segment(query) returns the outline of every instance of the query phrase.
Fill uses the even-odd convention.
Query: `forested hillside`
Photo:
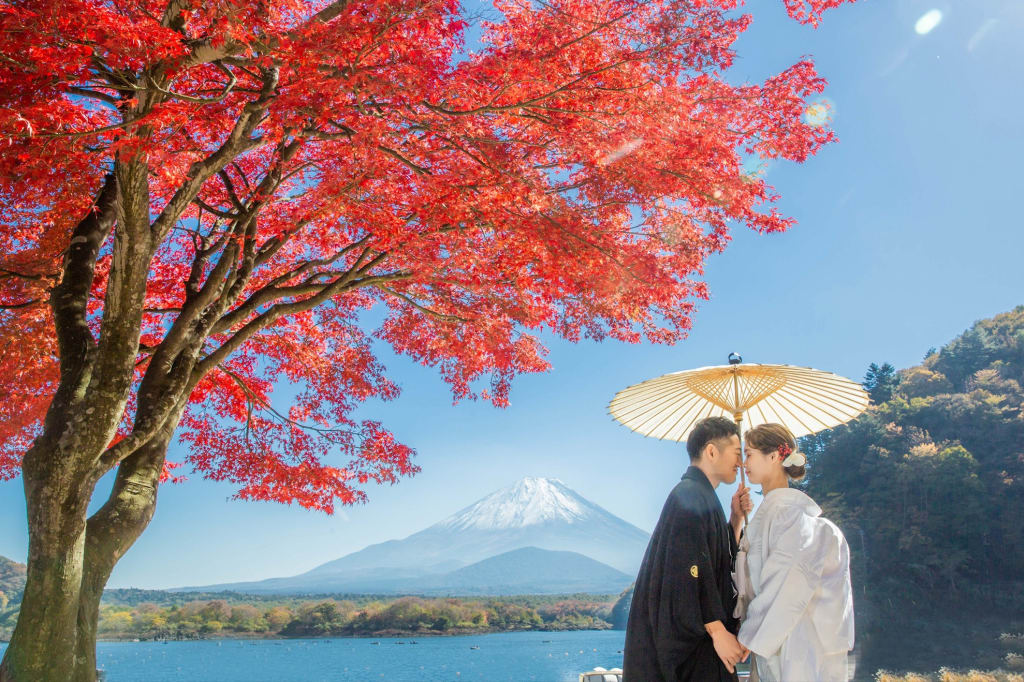
[[[25,583],[26,571],[26,565],[18,563],[0,555],[0,639],[6,639],[13,628]]]
[[[889,365],[872,365],[864,382],[877,405],[853,423],[803,441],[811,461],[806,490],[846,532],[853,554],[859,637],[862,649],[861,669],[934,670],[941,666],[1005,667],[1018,661],[1000,645],[999,634],[1024,631],[1024,530],[1021,516],[1024,487],[1024,305],[1012,311],[977,323],[940,350],[931,350],[920,365],[897,372]]]
[[[6,608],[9,604],[19,602],[24,587],[27,567],[0,555],[0,609]]]

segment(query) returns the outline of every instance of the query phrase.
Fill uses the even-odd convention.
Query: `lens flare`
[[[836,112],[836,107],[834,102],[827,98],[822,97],[816,100],[807,107],[804,112],[804,122],[813,127],[820,127],[829,124],[834,120]]]
[[[929,33],[941,23],[943,16],[941,11],[937,9],[932,9],[927,12],[918,19],[915,25],[915,32],[920,35],[925,35]]]
[[[982,26],[972,35],[967,45],[968,52],[973,52],[976,48],[984,39],[992,29],[993,29],[998,25],[998,21],[990,18],[986,20]]]
[[[644,141],[643,138],[634,138],[621,146],[617,149],[601,158],[599,163],[606,165],[613,163],[630,154],[642,145]]]
[[[770,161],[759,156],[753,155],[748,157],[741,163],[741,175],[750,180],[756,180],[764,177],[771,166]]]

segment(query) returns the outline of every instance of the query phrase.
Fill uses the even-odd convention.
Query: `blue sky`
[[[328,516],[294,507],[229,500],[233,488],[196,479],[163,487],[153,524],[114,570],[109,586],[158,588],[292,575],[373,543],[408,535],[525,476],[555,477],[612,512],[646,530],[652,529],[666,495],[686,466],[682,446],[638,437],[606,416],[607,402],[623,387],[666,372],[725,362],[728,352],[738,350],[747,361],[813,366],[860,380],[870,361],[908,367],[976,321],[1024,303],[1024,234],[1017,218],[1023,187],[1024,138],[1019,129],[1024,103],[1021,66],[1024,62],[1024,4],[1016,0],[973,0],[955,3],[918,0],[865,0],[832,12],[816,31],[787,19],[780,0],[752,2],[755,23],[739,42],[733,81],[759,81],[810,54],[830,84],[825,94],[835,104],[833,126],[841,140],[804,164],[772,163],[766,175],[782,195],[780,208],[800,221],[789,233],[765,236],[738,230],[726,252],[709,260],[706,276],[713,298],[699,307],[691,337],[675,347],[549,341],[553,371],[516,380],[508,410],[468,402],[455,406],[435,372],[380,351],[403,393],[397,401],[365,409],[417,450],[422,473],[391,487],[370,489],[370,503]],[[0,483],[0,554],[23,561],[28,551],[21,480]],[[941,12],[941,21],[923,35],[914,26],[932,9]]]

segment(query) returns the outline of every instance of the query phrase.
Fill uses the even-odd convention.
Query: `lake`
[[[569,632],[524,632],[444,637],[412,638],[256,640],[215,640],[155,642],[98,642],[98,666],[106,672],[106,682],[261,682],[319,682],[384,680],[394,682],[485,680],[489,682],[577,682],[577,675],[598,666],[609,668],[622,666],[624,631],[577,631]],[[0,656],[7,646],[0,643]]]

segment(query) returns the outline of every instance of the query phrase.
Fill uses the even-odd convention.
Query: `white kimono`
[[[747,527],[744,545],[749,545],[746,562],[749,575],[738,579],[738,584],[748,577],[752,594],[738,636],[739,641],[753,652],[758,676],[762,682],[844,682],[848,679],[846,654],[854,646],[854,617],[849,566],[849,548],[842,533],[834,524],[820,516],[821,510],[807,495],[797,489],[782,488],[769,491]],[[743,571],[741,554],[738,569]]]

